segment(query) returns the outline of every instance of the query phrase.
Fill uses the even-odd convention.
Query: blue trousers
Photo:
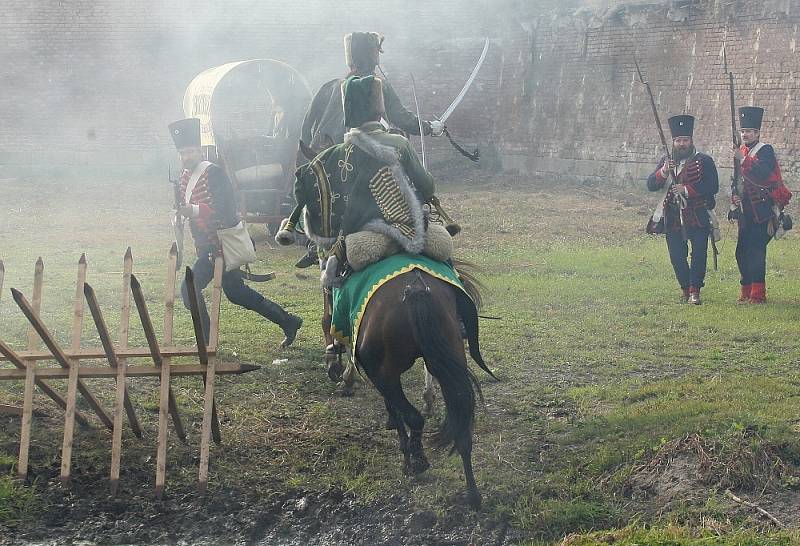
[[[281,307],[245,284],[240,269],[236,269],[223,273],[221,284],[223,291],[228,299],[235,304],[256,312],[282,327],[286,324],[289,314]],[[209,341],[210,320],[205,301],[202,295],[202,291],[213,279],[214,264],[208,254],[202,253],[198,258],[193,267],[195,289],[198,299],[198,304],[206,345]],[[190,309],[190,301],[185,278],[181,287],[181,293],[185,308]]]
[[[746,217],[739,221],[738,241],[735,254],[741,277],[740,284],[765,283],[767,246],[773,237],[768,232],[769,221],[758,224],[753,224],[751,219]]]
[[[704,280],[707,269],[707,261],[709,234],[709,228],[687,228],[687,241],[683,240],[680,231],[671,231],[666,234],[666,241],[672,265],[680,287],[685,290],[691,287],[699,289],[704,286]],[[689,244],[691,244],[691,262],[687,261],[689,254]]]

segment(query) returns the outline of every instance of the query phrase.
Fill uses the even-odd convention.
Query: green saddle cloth
[[[404,273],[418,269],[463,290],[465,290],[454,269],[447,263],[434,260],[426,256],[401,253],[389,257],[368,266],[361,271],[352,273],[341,288],[335,288],[333,292],[333,303],[331,333],[336,340],[351,347],[357,338],[361,320],[371,298],[383,284]]]

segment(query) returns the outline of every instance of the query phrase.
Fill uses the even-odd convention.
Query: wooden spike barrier
[[[29,322],[26,351],[15,351],[0,339],[0,362],[9,361],[16,369],[0,368],[0,380],[24,381],[23,408],[0,405],[0,414],[22,416],[17,472],[23,480],[28,474],[31,430],[34,415],[33,396],[36,386],[65,411],[62,450],[61,478],[65,483],[70,479],[72,458],[75,452],[74,423],[90,427],[90,420],[76,409],[78,392],[86,400],[104,426],[112,430],[111,492],[117,494],[121,472],[122,432],[125,415],[134,435],[141,438],[143,433],[128,392],[128,381],[141,377],[160,377],[160,406],[157,442],[156,495],[162,496],[166,487],[167,416],[171,417],[177,435],[185,444],[186,434],[170,384],[170,377],[202,376],[205,388],[200,450],[199,490],[205,491],[208,483],[208,469],[211,438],[219,445],[221,437],[214,396],[215,377],[219,374],[239,374],[257,370],[258,366],[230,363],[218,363],[216,359],[222,270],[221,257],[215,261],[209,342],[207,347],[200,318],[199,308],[191,270],[187,267],[186,278],[196,345],[188,347],[173,346],[173,336],[177,257],[174,245],[169,254],[167,287],[164,298],[165,308],[163,346],[159,344],[146,306],[143,288],[133,273],[132,249],[127,249],[123,263],[123,295],[119,342],[114,346],[94,290],[87,282],[87,261],[84,255],[79,259],[70,348],[61,348],[41,318],[45,266],[41,257],[36,261],[32,303],[17,289],[11,288],[13,299]],[[83,381],[89,378],[114,379],[116,383],[113,418],[108,415]],[[147,347],[129,347],[131,296],[134,300],[147,343]],[[102,348],[81,348],[82,329],[87,305]],[[53,379],[68,380],[67,398],[62,397],[44,381]],[[155,366],[129,366],[126,359],[136,357],[151,357]],[[198,364],[172,365],[171,357],[196,357]],[[56,360],[61,368],[37,368],[37,361]],[[81,361],[107,359],[109,366],[86,366]],[[2,293],[5,269],[0,260],[0,293]],[[41,341],[47,350],[39,347]]]

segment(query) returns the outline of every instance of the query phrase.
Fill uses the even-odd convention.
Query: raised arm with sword
[[[488,36],[485,40],[483,49],[477,63],[476,64],[458,95],[438,119],[440,123],[444,124],[456,108],[461,102],[474,81],[484,62],[489,48],[489,39]],[[445,126],[443,132],[453,147],[460,153],[472,161],[477,162],[480,157],[480,153],[477,148],[471,153],[466,151],[463,147],[456,143]]]

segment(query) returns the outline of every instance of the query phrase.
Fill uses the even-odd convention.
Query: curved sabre
[[[421,153],[422,166],[426,170],[426,161],[425,146],[423,124],[420,113],[414,77],[412,72],[411,79],[412,89],[420,133]]]
[[[488,51],[489,45],[489,38],[486,36],[483,50],[477,63],[460,92],[450,105],[444,112],[439,119],[443,124],[445,122],[460,103],[474,81],[484,61]]]

